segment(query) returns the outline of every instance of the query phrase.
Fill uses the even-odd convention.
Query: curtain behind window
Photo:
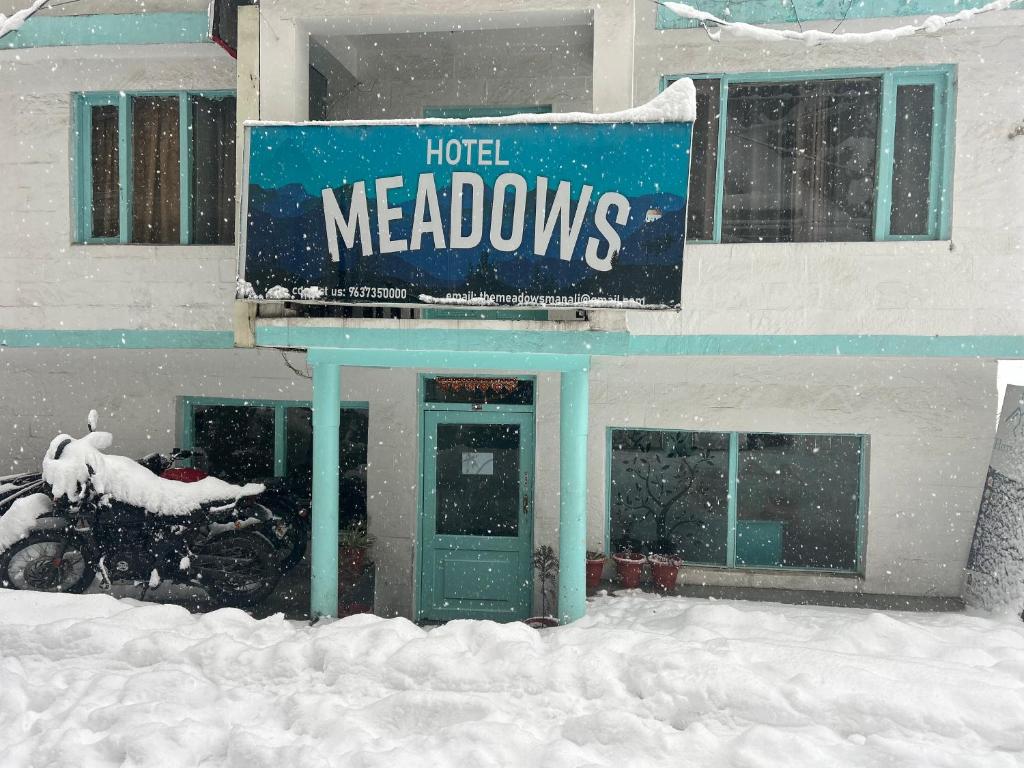
[[[860,241],[873,239],[874,186],[881,82],[876,78],[764,84],[735,84],[729,88],[722,235],[723,242],[836,241]]]
[[[166,97],[132,97],[132,172],[133,186],[132,209],[132,241],[139,243],[180,243],[180,229],[179,100],[176,96]]]
[[[192,155],[191,224],[192,242],[202,244],[230,244],[234,242],[235,217],[235,153],[236,99],[191,96],[189,106],[192,117]]]
[[[90,139],[92,202],[91,236],[98,238],[116,238],[119,234],[119,189],[119,132],[118,109],[117,105],[91,106],[91,135]]]

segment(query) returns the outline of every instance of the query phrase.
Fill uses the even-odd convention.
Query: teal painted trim
[[[337,616],[338,603],[339,518],[340,427],[340,368],[333,364],[318,363],[313,365],[313,455],[310,614],[313,618]]]
[[[958,74],[957,66],[952,66],[945,73],[946,81],[944,91],[943,120],[944,118],[942,157],[942,171],[939,184],[939,199],[940,215],[938,239],[948,241],[951,237],[952,203],[956,134],[955,130]]]
[[[139,13],[135,14],[103,14],[68,16],[34,16],[25,21],[21,29],[0,40],[0,49],[98,45],[126,45],[210,43],[208,14],[204,13]]]
[[[307,356],[310,363],[330,363],[360,367],[402,367],[469,370],[475,369],[500,370],[564,371],[581,369],[588,364],[588,359],[583,352],[575,354],[546,354],[482,351],[381,349],[361,349],[311,348]]]
[[[191,208],[192,144],[191,140],[192,130],[191,112],[189,94],[180,91],[177,95],[179,110],[179,243],[185,245],[191,243]]]
[[[894,165],[894,148],[896,113],[896,92],[893,73],[883,73],[882,78],[881,103],[876,161],[874,220],[874,237],[875,241],[886,240],[889,236],[891,218],[892,184]]]
[[[864,434],[861,438],[861,446],[859,476],[858,497],[859,504],[858,513],[857,539],[855,557],[855,572],[864,577],[866,568],[866,537],[867,519],[869,510],[868,501],[868,488],[870,447],[869,436]]]
[[[560,384],[560,481],[559,556],[558,616],[562,625],[581,619],[586,611],[585,573],[587,478],[587,442],[589,419],[589,379],[588,370],[563,371]]]
[[[423,111],[423,118],[452,118],[463,119],[479,117],[502,117],[520,114],[546,114],[552,112],[552,104],[544,105],[494,106],[483,105],[477,106],[459,106],[425,107]]]
[[[85,137],[91,137],[91,112],[79,97],[72,100],[73,131],[68,152],[71,159],[70,207],[73,237],[76,242],[82,242],[87,239],[85,213],[92,210],[92,185],[86,186],[85,181],[89,176],[86,171]]]
[[[12,330],[0,330],[0,347],[19,348],[83,348],[88,349],[105,348],[144,349],[230,349],[234,347],[234,334],[230,331],[198,330],[194,331],[154,330],[121,330],[115,329],[93,330]]]
[[[279,403],[275,405],[274,438],[274,477],[281,478],[287,476],[287,413],[285,405]]]
[[[726,565],[730,568],[736,567],[737,534],[738,530],[738,478],[739,456],[739,432],[729,432],[727,496],[727,518]]]
[[[726,142],[728,131],[728,92],[727,81],[722,77],[719,87],[719,123],[717,141],[716,158],[715,197],[713,229],[714,242],[718,243],[722,241],[725,174]]]
[[[752,24],[793,24],[818,20],[861,19],[916,16],[925,17],[934,14],[955,14],[961,10],[983,6],[987,0],[872,0],[868,2],[845,0],[810,0],[797,4],[793,2],[736,2],[732,0],[703,0],[698,5],[701,10],[730,21]],[[655,23],[656,29],[691,29],[699,26],[698,22],[678,16],[663,5],[659,4]]]
[[[612,498],[612,456],[613,448],[612,437],[614,428],[609,426],[605,430],[605,451],[604,466],[605,488],[603,552],[608,556],[611,552],[611,542],[610,538]]]
[[[358,366],[487,369],[508,370],[510,366],[539,371],[557,371],[580,367],[583,355],[618,356],[790,356],[971,357],[1001,359],[1024,359],[1024,336],[785,335],[634,335],[618,332],[562,331],[498,331],[467,329],[374,328],[297,326],[256,327],[256,345],[270,347],[309,348],[309,360],[336,361],[344,365]]]
[[[119,125],[118,140],[119,162],[119,242],[126,243],[131,242],[133,209],[132,202],[132,194],[133,178],[132,171],[133,161],[129,143],[132,127],[132,104],[127,94],[122,92],[119,96]],[[89,181],[91,186],[91,175]]]

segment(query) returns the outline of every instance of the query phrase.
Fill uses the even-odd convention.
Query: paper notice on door
[[[493,453],[473,452],[464,452],[462,455],[462,475],[493,475],[494,471],[494,466]]]

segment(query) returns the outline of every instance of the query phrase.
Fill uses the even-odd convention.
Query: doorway
[[[529,617],[533,590],[532,566],[534,451],[533,380],[474,377],[432,377],[425,379],[422,442],[422,493],[419,532],[419,583],[418,618],[428,621],[445,621],[458,618],[470,618],[513,621]]]

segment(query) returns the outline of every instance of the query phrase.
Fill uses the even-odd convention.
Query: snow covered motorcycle
[[[264,508],[259,518],[259,530],[282,553],[281,568],[283,573],[289,572],[304,556],[309,541],[309,509],[280,485],[270,481],[255,503]],[[203,453],[175,448],[170,454],[152,453],[139,459],[138,463],[160,477],[184,483],[196,482],[209,476],[205,470],[180,465],[181,461],[200,457]],[[23,473],[0,478],[0,518],[17,500],[39,493],[46,493],[47,489],[41,473]],[[90,418],[90,430],[96,422]]]
[[[142,583],[144,592],[165,580],[202,587],[217,605],[248,606],[260,602],[272,592],[280,578],[283,553],[261,531],[261,527],[272,523],[272,513],[256,500],[265,488],[258,484],[236,486],[208,476],[190,484],[162,478],[129,458],[102,453],[113,441],[110,433],[94,432],[78,440],[62,434],[52,441],[43,464],[43,477],[54,503],[45,516],[45,525],[10,545],[0,555],[0,583],[10,588],[74,592],[84,591],[98,575],[105,587],[115,580]]]

